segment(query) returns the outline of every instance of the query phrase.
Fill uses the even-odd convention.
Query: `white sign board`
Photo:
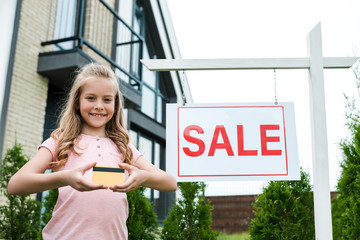
[[[239,104],[189,104],[185,106],[177,104],[167,104],[166,156],[166,171],[173,175],[180,182],[198,181],[249,180],[299,180],[300,176],[295,124],[294,108],[293,103],[280,103],[276,106],[272,103],[241,103]]]

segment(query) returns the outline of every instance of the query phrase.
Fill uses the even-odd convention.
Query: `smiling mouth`
[[[107,114],[93,113],[89,113],[90,116],[97,117],[106,117],[107,115]]]

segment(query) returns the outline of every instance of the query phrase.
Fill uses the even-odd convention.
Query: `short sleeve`
[[[140,156],[142,156],[142,154],[136,149],[134,145],[130,143],[129,146],[132,152],[133,156],[131,160],[131,163],[135,163]]]
[[[48,139],[44,141],[41,145],[39,145],[38,149],[42,148],[42,147],[46,148],[51,152],[52,156],[52,161],[55,162],[55,156],[57,148],[57,145],[55,139],[51,138],[48,138]]]

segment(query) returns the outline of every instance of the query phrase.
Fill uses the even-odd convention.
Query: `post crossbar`
[[[228,70],[265,69],[310,69],[310,58],[239,58],[233,59],[142,59],[141,62],[145,66],[151,71],[170,71],[193,70]],[[350,68],[360,57],[328,57],[323,59],[324,67],[325,69],[340,68]]]

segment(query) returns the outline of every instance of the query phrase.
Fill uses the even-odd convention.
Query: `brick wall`
[[[245,232],[249,230],[248,226],[254,216],[253,212],[252,203],[254,202],[257,195],[240,195],[236,196],[226,196],[206,197],[207,200],[209,200],[211,205],[213,205],[212,218],[212,229],[221,232],[232,233],[236,233]],[[331,192],[330,198],[332,199],[336,196],[336,192]]]
[[[238,233],[248,231],[248,226],[253,216],[253,209],[251,205],[255,200],[256,195],[241,195],[237,196],[226,196],[206,197],[214,208],[212,212],[212,229],[220,232],[233,233]]]
[[[15,137],[24,147],[24,152],[31,157],[37,151],[37,146],[41,143],[42,139],[44,120],[48,86],[48,79],[40,75],[36,72],[39,52],[47,51],[50,47],[41,47],[40,43],[53,34],[56,5],[57,1],[39,0],[23,0],[22,3],[19,28],[15,56],[13,72],[7,116],[3,150],[3,155],[6,150],[14,145]]]

